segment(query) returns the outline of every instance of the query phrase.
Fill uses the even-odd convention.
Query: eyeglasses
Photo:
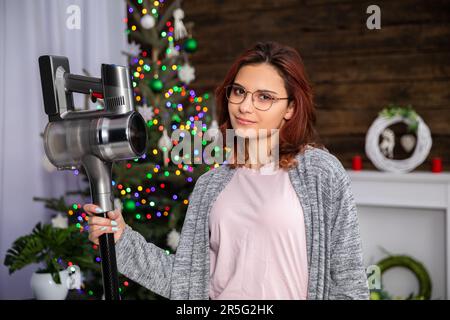
[[[264,91],[260,91],[260,90],[253,92],[248,91],[244,88],[240,86],[236,85],[229,85],[225,87],[226,92],[226,96],[229,102],[233,104],[240,104],[245,100],[248,93],[252,93],[252,100],[253,106],[257,109],[262,111],[266,111],[270,109],[274,102],[280,100],[289,100],[289,97],[284,98],[280,98],[274,97],[269,93]]]

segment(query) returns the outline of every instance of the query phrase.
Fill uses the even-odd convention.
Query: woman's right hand
[[[88,223],[89,221],[89,240],[98,245],[99,243],[99,238],[102,234],[109,233],[114,233],[114,237],[115,243],[119,240],[122,235],[125,228],[126,224],[123,218],[121,209],[119,207],[113,211],[109,211],[107,214],[108,218],[104,218],[96,215],[97,214],[104,211],[96,205],[92,204],[86,204],[82,207],[89,216]]]

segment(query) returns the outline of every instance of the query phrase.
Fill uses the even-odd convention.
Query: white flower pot
[[[53,280],[50,273],[33,273],[30,283],[34,296],[37,300],[64,300],[68,294],[67,279],[69,273],[65,270],[59,272],[61,280],[61,284],[56,284]]]

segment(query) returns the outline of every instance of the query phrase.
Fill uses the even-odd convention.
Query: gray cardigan
[[[362,250],[357,213],[348,175],[337,158],[325,150],[309,147],[305,152],[296,156],[299,165],[289,170],[289,177],[303,207],[306,233],[309,281],[307,295],[308,299],[369,299],[369,293],[366,273],[363,265]],[[230,180],[236,170],[225,164],[204,174],[198,179],[190,196],[190,200],[181,232],[179,243],[175,254],[167,254],[166,251],[145,240],[143,236],[128,226],[116,244],[117,263],[119,272],[152,291],[166,298],[179,300],[183,299],[208,300],[210,275],[209,236],[208,214],[216,198]]]

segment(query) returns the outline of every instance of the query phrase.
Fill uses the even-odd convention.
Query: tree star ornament
[[[152,16],[148,14],[147,14],[143,16],[140,21],[141,26],[145,29],[150,29],[154,27],[155,25],[155,18]]]
[[[67,217],[63,217],[59,212],[53,219],[51,219],[52,226],[55,228],[59,228],[64,229],[68,228],[68,219]]]
[[[146,122],[152,120],[154,115],[153,108],[154,107],[148,107],[147,103],[142,106],[138,106],[138,111],[143,117]]]
[[[172,146],[172,142],[168,135],[167,130],[168,129],[164,129],[163,131],[163,135],[161,137],[158,142],[158,147],[163,151],[164,161],[164,166],[167,167],[168,165],[167,161],[166,160],[168,157],[169,151],[171,150]]]
[[[133,41],[128,45],[128,49],[127,51],[132,57],[136,57],[140,55],[141,51],[141,46],[134,41]]]
[[[195,70],[189,63],[185,63],[178,72],[178,75],[179,79],[187,84],[188,84],[192,81],[195,80]]]
[[[174,23],[174,32],[175,40],[178,40],[183,38],[187,36],[187,33],[186,28],[182,20],[184,17],[184,11],[180,8],[178,8],[173,11]]]

